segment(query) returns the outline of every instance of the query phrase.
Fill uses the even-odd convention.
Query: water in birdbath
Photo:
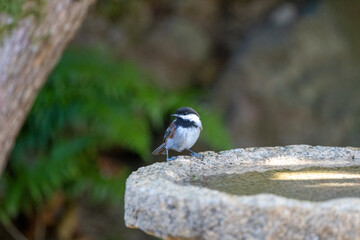
[[[268,193],[294,199],[314,201],[322,201],[339,198],[352,197],[360,197],[360,166],[353,166],[351,167],[328,168],[320,167],[315,167],[298,170],[291,170],[285,169],[262,172],[249,172],[241,174],[227,175],[211,176],[194,179],[188,182],[190,185],[200,186],[232,194],[244,196],[245,195],[253,195],[263,193]]]

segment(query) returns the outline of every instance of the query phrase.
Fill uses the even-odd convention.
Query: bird
[[[182,107],[176,110],[176,114],[171,114],[176,118],[170,125],[167,129],[164,136],[162,144],[152,152],[153,155],[166,154],[166,161],[171,161],[177,158],[173,156],[170,159],[168,151],[171,149],[181,153],[184,150],[188,150],[192,156],[199,158],[203,158],[204,156],[195,152],[190,149],[197,141],[200,135],[200,133],[203,129],[199,114],[192,108],[188,107]]]

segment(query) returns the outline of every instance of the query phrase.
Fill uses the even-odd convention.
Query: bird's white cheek
[[[193,114],[188,115],[182,116],[180,117],[185,120],[189,120],[195,122],[197,126],[202,128],[202,124],[200,118],[197,116]]]

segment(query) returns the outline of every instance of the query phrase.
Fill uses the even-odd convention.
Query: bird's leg
[[[168,154],[168,150],[166,147],[166,161],[171,161],[175,159],[177,158],[174,156],[170,158],[169,158]]]
[[[199,154],[189,149],[186,149],[191,152],[191,156],[199,158],[203,158],[205,157],[201,154]]]

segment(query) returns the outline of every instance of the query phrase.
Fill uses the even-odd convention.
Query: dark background
[[[262,0],[131,0],[100,0],[92,9],[82,27],[68,48],[39,95],[19,136],[0,184],[1,203],[0,214],[2,224],[0,239],[67,239],[86,240],[151,239],[140,231],[125,228],[123,218],[123,195],[127,176],[139,167],[166,159],[162,156],[152,158],[151,151],[160,144],[166,128],[171,121],[170,114],[182,106],[191,106],[200,113],[204,128],[198,143],[193,148],[197,151],[216,151],[239,147],[303,144],[341,146],[357,146],[359,141],[360,99],[360,1]]]

